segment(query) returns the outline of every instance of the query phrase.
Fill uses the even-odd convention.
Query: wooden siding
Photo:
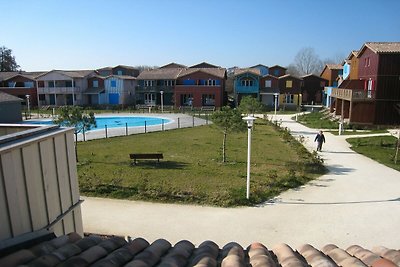
[[[73,129],[52,128],[45,131],[31,131],[30,135],[23,134],[27,132],[13,133],[14,141],[4,142],[0,145],[0,209],[1,213],[0,220],[0,240],[11,238],[27,233],[47,228],[59,235],[67,234],[74,231],[83,234],[82,221],[79,203],[80,203],[73,138]],[[67,213],[74,205],[79,205],[71,212]],[[62,215],[66,215],[60,220],[56,222]],[[55,222],[52,228],[48,225]],[[3,136],[7,141],[7,136]]]

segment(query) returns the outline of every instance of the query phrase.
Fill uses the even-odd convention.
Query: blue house
[[[260,87],[260,79],[262,76],[259,68],[248,68],[246,69],[236,69],[234,73],[234,86],[235,100],[237,105],[239,105],[241,98],[248,95],[252,96],[259,99]]]
[[[260,64],[250,67],[250,69],[259,69],[260,71],[260,75],[263,76],[264,76],[269,74],[269,70],[268,66],[266,66],[262,64]]]

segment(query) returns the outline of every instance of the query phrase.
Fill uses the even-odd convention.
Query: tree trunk
[[[224,134],[223,140],[222,153],[222,162],[225,163],[226,161],[226,149],[225,151],[226,145],[227,132],[225,129]]]
[[[77,139],[77,133],[75,133],[75,148],[76,162],[79,162],[78,158],[77,147],[78,140]]]

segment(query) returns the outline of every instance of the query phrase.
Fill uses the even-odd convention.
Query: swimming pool
[[[105,129],[105,125],[108,128],[131,127],[136,127],[151,126],[165,124],[172,122],[172,120],[164,118],[154,117],[121,116],[116,116],[110,117],[100,116],[96,117],[96,121],[97,127],[91,130],[98,130]],[[31,120],[22,122],[25,124],[34,124],[49,125],[53,124],[53,120]]]

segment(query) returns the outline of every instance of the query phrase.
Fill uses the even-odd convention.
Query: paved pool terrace
[[[105,113],[98,116],[104,117],[107,116],[113,117],[117,116],[144,117],[152,117],[163,118],[170,121],[165,123],[162,125],[153,125],[144,127],[144,126],[112,128],[107,128],[107,134],[105,129],[96,130],[92,130],[85,133],[85,139],[82,133],[78,133],[78,141],[90,140],[120,136],[136,134],[148,132],[153,132],[162,131],[180,128],[187,128],[197,126],[205,125],[211,123],[211,121],[191,116],[186,114],[156,113],[142,113],[138,114],[126,113],[108,113],[110,114]]]

